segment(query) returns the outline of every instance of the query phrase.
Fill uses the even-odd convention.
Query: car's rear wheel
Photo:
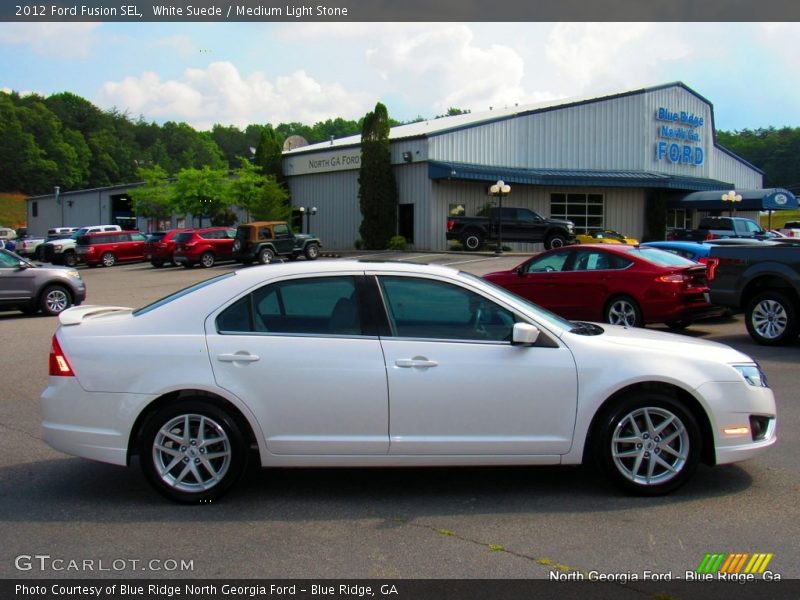
[[[604,314],[605,321],[610,324],[619,325],[623,325],[629,327],[640,327],[644,325],[641,311],[637,303],[629,297],[625,296],[620,296],[610,300],[607,305]]]
[[[173,500],[189,503],[206,502],[220,497],[238,480],[247,462],[247,445],[240,427],[232,416],[217,406],[198,400],[167,406],[157,411],[146,423],[142,432],[139,449],[141,466],[148,481],[163,495]]]
[[[72,306],[72,297],[69,291],[61,285],[51,285],[44,289],[40,297],[39,307],[42,312],[47,315],[54,316],[59,314]]]
[[[314,243],[308,243],[304,249],[304,255],[307,260],[314,260],[318,258],[319,254],[319,245]]]
[[[200,264],[205,268],[210,268],[214,266],[215,262],[215,255],[211,252],[207,251],[202,254],[200,260]]]
[[[745,321],[748,332],[755,341],[763,345],[781,345],[789,343],[797,337],[800,326],[795,306],[787,295],[778,291],[766,291],[754,297],[747,307]]]
[[[261,264],[268,264],[272,262],[274,258],[274,253],[271,249],[267,248],[263,248],[258,254],[258,262]]]
[[[670,396],[658,393],[649,392],[629,395],[604,414],[598,423],[598,430],[594,437],[594,451],[601,465],[616,485],[630,493],[651,496],[669,493],[682,485],[691,477],[699,461],[702,441],[698,425],[690,411]]]
[[[479,233],[473,232],[467,232],[462,237],[462,244],[466,251],[477,251],[481,246],[483,242],[482,238]]]
[[[101,262],[104,267],[110,267],[114,266],[116,262],[116,258],[114,254],[110,252],[107,252],[102,255]]]

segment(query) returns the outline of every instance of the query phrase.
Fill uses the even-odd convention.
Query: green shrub
[[[389,239],[388,248],[392,250],[397,250],[402,251],[406,249],[407,243],[406,239],[403,236],[397,235]]]

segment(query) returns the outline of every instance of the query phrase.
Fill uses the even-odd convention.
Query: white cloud
[[[0,24],[0,43],[12,45],[27,46],[35,53],[44,57],[75,59],[82,59],[90,57],[91,51],[96,44],[95,31],[101,24],[97,23],[69,23],[47,22],[45,23],[6,23]]]
[[[296,121],[311,123],[337,117],[358,118],[368,110],[368,104],[357,95],[346,92],[338,83],[321,83],[302,70],[278,78],[273,82],[266,79],[263,73],[256,72],[243,76],[235,65],[226,61],[212,62],[204,69],[187,69],[179,80],[162,81],[155,72],[146,72],[137,77],[129,76],[120,81],[104,83],[98,102],[101,106],[117,108],[158,120],[170,120],[185,121],[200,129],[207,129],[216,123],[244,127],[250,123],[274,123]]]

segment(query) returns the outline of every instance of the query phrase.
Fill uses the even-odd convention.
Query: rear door
[[[368,311],[362,300],[363,275],[354,274],[295,278],[265,285],[242,298],[206,320],[206,332],[211,363],[217,384],[244,400],[261,423],[269,452],[280,455],[378,455],[387,453],[389,414],[386,369],[379,339],[364,318]]]

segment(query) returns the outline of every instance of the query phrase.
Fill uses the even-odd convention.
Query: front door
[[[567,453],[571,446],[576,414],[577,380],[575,364],[570,351],[542,332],[542,340],[550,343],[532,347],[514,346],[510,344],[511,328],[518,318],[512,312],[479,294],[460,285],[412,276],[385,275],[378,278],[389,316],[391,334],[381,338],[388,373],[390,412],[390,455],[557,455]]]

